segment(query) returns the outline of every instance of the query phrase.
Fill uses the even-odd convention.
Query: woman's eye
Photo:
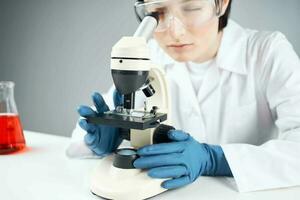
[[[204,9],[206,5],[198,1],[190,1],[183,3],[181,6],[182,10],[185,11],[189,12],[192,11],[200,11]]]
[[[183,8],[183,10],[188,12],[195,11],[200,11],[203,9],[199,7],[197,8],[198,7],[194,7],[192,8]]]
[[[160,15],[164,15],[165,11],[165,9],[161,8],[157,8],[153,9],[148,9],[147,12],[149,13],[153,13],[154,12],[159,14]]]

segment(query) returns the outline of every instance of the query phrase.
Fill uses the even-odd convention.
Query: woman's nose
[[[178,39],[183,36],[186,32],[186,30],[184,26],[180,20],[173,16],[169,19],[169,28],[168,26],[169,33],[174,39]]]

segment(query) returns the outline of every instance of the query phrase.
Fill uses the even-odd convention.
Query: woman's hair
[[[228,4],[228,6],[225,13],[219,18],[219,31],[221,31],[227,26],[229,17],[230,15],[231,10],[231,6],[232,0],[230,0]]]

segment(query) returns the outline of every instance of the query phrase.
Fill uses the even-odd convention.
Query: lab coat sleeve
[[[76,124],[75,128],[72,132],[71,140],[66,150],[66,155],[71,158],[99,158],[99,156],[98,156],[91,151],[85,143],[84,140],[84,136],[86,135],[86,131],[81,128],[78,123],[81,118],[79,118]],[[107,93],[103,94],[103,97],[106,103],[109,107],[111,110],[114,106],[113,101],[113,93],[115,88],[113,85],[108,91]],[[93,110],[94,109],[96,107],[92,106]]]
[[[223,150],[232,172],[239,191],[244,192],[287,187],[300,185],[300,92],[300,63],[299,58],[293,49],[291,45],[281,33],[273,33],[269,38],[264,47],[260,55],[262,56],[262,69],[258,77],[264,94],[268,102],[270,108],[275,114],[274,120],[279,132],[279,136],[259,146],[244,144],[228,144],[222,145]]]

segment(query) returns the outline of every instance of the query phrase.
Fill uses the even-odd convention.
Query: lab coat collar
[[[223,34],[219,50],[216,57],[216,63],[219,68],[236,73],[245,75],[247,74],[246,61],[246,57],[247,37],[245,29],[243,28],[234,21],[233,20],[229,20],[227,27],[223,30]],[[174,65],[179,64],[179,63],[166,54],[161,48],[156,48],[154,49],[156,56],[157,61],[161,65],[165,66],[167,68]],[[156,43],[156,47],[160,46],[152,39],[151,43]],[[158,58],[157,55],[161,55]]]
[[[232,20],[229,20],[228,26],[224,29],[223,34],[223,35],[220,47],[216,57],[216,62],[219,67],[219,68],[240,74],[246,75],[247,73],[246,62],[246,56],[247,38],[246,31],[242,27]]]

